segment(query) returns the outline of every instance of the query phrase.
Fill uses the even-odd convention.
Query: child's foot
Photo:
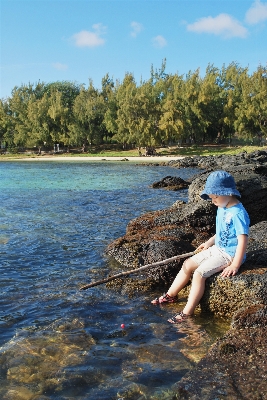
[[[191,315],[185,314],[184,315],[183,311],[182,311],[178,313],[171,318],[167,321],[173,324],[175,324],[180,323],[184,321],[190,317],[191,317]]]
[[[169,296],[167,292],[166,294],[164,294],[159,298],[157,298],[151,301],[151,303],[155,305],[165,303],[174,303],[178,301],[178,300],[177,296]]]

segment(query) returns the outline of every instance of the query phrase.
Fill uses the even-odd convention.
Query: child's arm
[[[238,243],[235,255],[231,264],[222,271],[221,276],[224,277],[228,277],[232,275],[236,275],[243,260],[246,250],[247,245],[248,237],[246,234],[242,234],[237,237],[238,241]]]
[[[215,244],[215,239],[216,235],[215,235],[212,237],[207,241],[203,243],[199,246],[198,246],[197,250],[202,251],[202,250],[206,250],[207,249]]]

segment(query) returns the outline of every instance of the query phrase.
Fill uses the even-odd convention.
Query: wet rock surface
[[[209,202],[203,201],[199,195],[203,189],[208,175],[213,170],[224,169],[233,175],[242,197],[242,202],[250,215],[251,227],[246,261],[236,277],[224,278],[217,274],[207,279],[205,293],[200,303],[202,311],[227,318],[232,317],[233,321],[229,332],[214,345],[193,371],[189,372],[174,388],[176,394],[174,398],[185,399],[267,399],[266,358],[267,283],[267,152],[263,150],[249,154],[243,153],[236,156],[227,156],[195,157],[169,162],[165,165],[181,168],[188,167],[198,167],[205,170],[193,178],[188,190],[188,203],[178,202],[168,209],[146,214],[130,222],[125,235],[109,245],[107,252],[127,268],[151,263],[190,251],[215,233],[215,222],[216,208]],[[139,290],[147,291],[152,288],[168,288],[182,264],[182,260],[167,265],[144,271],[142,277],[130,279],[123,290],[131,294]]]
[[[171,190],[175,191],[180,190],[186,188],[188,188],[189,184],[189,182],[187,182],[181,178],[180,177],[176,177],[168,176],[164,178],[161,181],[153,183],[151,186],[153,188],[163,188],[167,190]]]

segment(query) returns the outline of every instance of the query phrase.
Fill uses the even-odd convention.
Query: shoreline
[[[118,157],[116,156],[112,157],[108,156],[106,157],[94,156],[90,157],[82,156],[39,156],[31,157],[27,157],[16,158],[9,157],[11,158],[0,158],[0,162],[3,161],[35,161],[39,162],[44,161],[61,161],[59,162],[66,161],[76,161],[89,162],[102,161],[100,162],[107,161],[112,161],[133,162],[145,162],[143,163],[163,162],[177,160],[185,158],[181,156],[162,156],[132,157]]]

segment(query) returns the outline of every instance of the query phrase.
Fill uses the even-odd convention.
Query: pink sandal
[[[167,292],[166,294],[164,294],[159,298],[157,298],[151,301],[152,304],[156,305],[164,303],[176,303],[178,300],[177,296],[169,296]]]
[[[180,323],[184,321],[190,317],[191,317],[191,315],[185,314],[184,314],[182,310],[181,312],[178,313],[169,319],[168,318],[168,322],[173,323],[171,324],[176,324]]]

